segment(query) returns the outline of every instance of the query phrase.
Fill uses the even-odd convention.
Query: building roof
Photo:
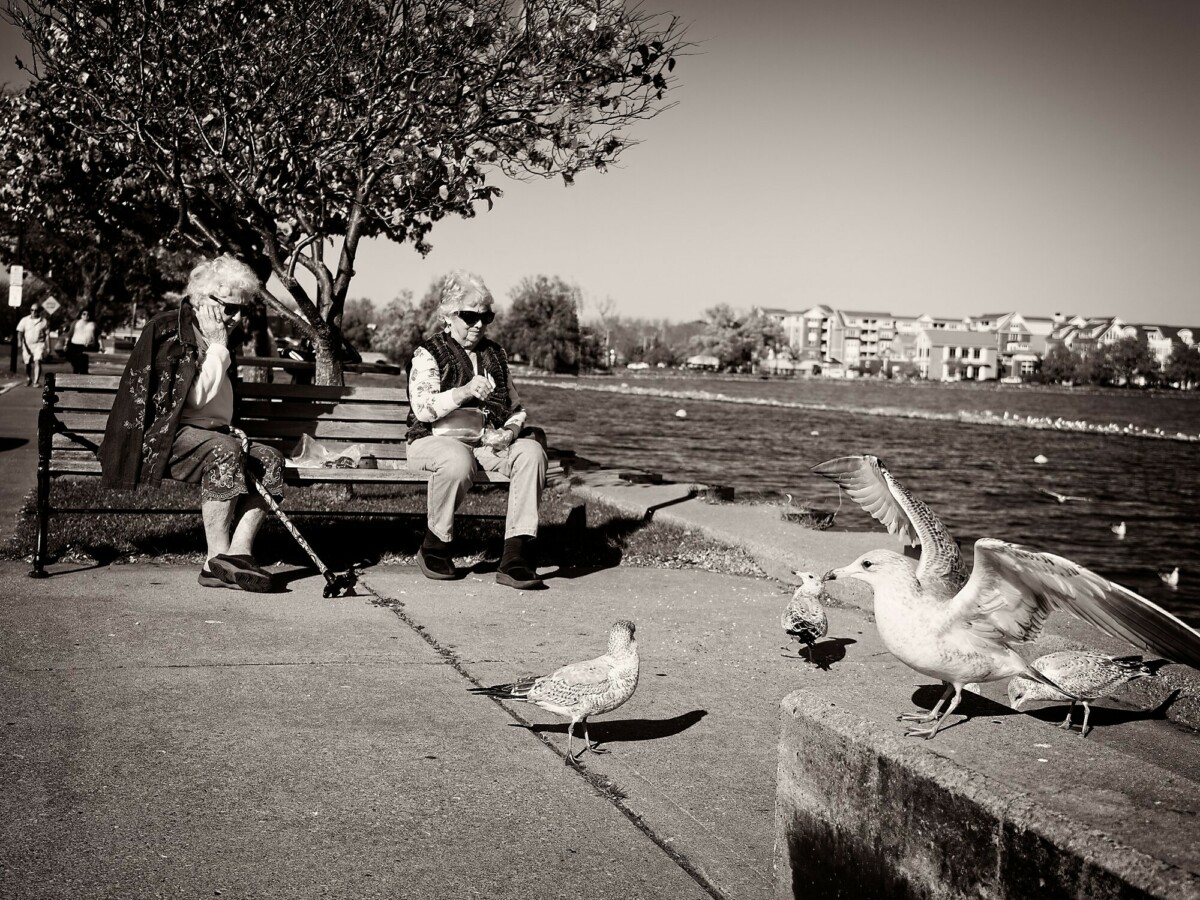
[[[953,331],[926,329],[923,332],[931,346],[982,347],[997,348],[997,338],[994,333],[988,332]]]

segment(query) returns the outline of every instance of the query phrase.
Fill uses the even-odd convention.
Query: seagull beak
[[[841,569],[831,569],[825,573],[822,579],[823,582],[834,581],[843,573]]]

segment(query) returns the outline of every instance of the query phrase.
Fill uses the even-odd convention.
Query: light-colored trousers
[[[471,447],[451,437],[429,435],[409,443],[407,459],[410,468],[429,473],[427,497],[427,521],[429,529],[444,542],[452,540],[454,515],[472,485],[474,476],[480,469],[503,474],[510,479],[505,535],[506,539],[517,536],[536,536],[538,529],[538,507],[546,479],[547,456],[539,441],[519,438],[511,444],[506,455],[500,457],[488,447]]]

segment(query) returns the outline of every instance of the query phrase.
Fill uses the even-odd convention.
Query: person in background
[[[27,375],[27,386],[40,385],[42,377],[42,364],[46,355],[49,325],[39,304],[35,302],[31,306],[29,313],[19,321],[16,327],[16,335],[19,340]]]
[[[262,358],[274,358],[277,352],[275,342],[269,327],[265,309],[258,303],[246,309],[238,334],[241,342],[241,355]],[[273,382],[273,371],[270,367],[241,365],[238,373],[242,382],[255,383]]]
[[[416,557],[423,573],[432,580],[457,578],[450,550],[455,513],[480,469],[503,474],[511,480],[506,521],[504,546],[496,581],[520,589],[545,587],[530,562],[531,544],[539,528],[538,506],[545,483],[547,459],[543,445],[537,440],[520,437],[527,415],[511,379],[505,350],[483,335],[494,318],[492,294],[478,276],[455,270],[442,283],[438,315],[444,319],[445,329],[419,345],[412,356],[409,376],[408,463],[416,469],[429,473],[426,534]]]
[[[230,429],[234,411],[234,361],[227,346],[231,332],[260,291],[261,284],[251,268],[228,254],[200,264],[192,270],[181,306],[153,317],[142,331],[126,365],[101,446],[102,483],[110,487],[130,489],[143,485],[157,486],[163,478],[199,484],[207,557],[198,579],[202,586],[263,592],[273,589],[271,574],[256,564],[252,554],[254,540],[265,516],[266,504],[247,479],[254,475],[273,497],[283,496],[283,457],[273,448],[251,443],[248,454]]]
[[[99,349],[96,327],[96,323],[92,321],[88,309],[83,309],[72,326],[67,338],[65,349],[65,355],[72,368],[72,372],[76,374],[89,374],[89,365],[88,352],[94,352]]]

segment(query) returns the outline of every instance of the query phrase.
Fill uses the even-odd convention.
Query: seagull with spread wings
[[[640,665],[633,621],[619,620],[610,627],[606,653],[594,659],[568,664],[547,675],[539,676],[523,676],[514,682],[470,689],[471,692],[500,699],[525,701],[570,720],[565,763],[572,763],[585,752],[602,753],[607,752],[591,742],[586,723],[589,717],[613,711],[631,698],[637,685]],[[583,724],[585,747],[576,755],[572,754],[573,729],[578,722]]]
[[[1012,645],[1036,639],[1051,610],[1062,609],[1139,648],[1174,661],[1200,668],[1200,634],[1154,603],[1065,558],[991,538],[975,541],[973,571],[968,575],[962,555],[947,529],[926,504],[912,496],[873,455],[834,459],[813,467],[813,471],[839,484],[854,501],[908,545],[922,548],[916,568],[904,555],[888,550],[869,551],[849,565],[827,572],[826,579],[855,578],[873,587],[877,629],[888,651],[914,670],[942,681],[946,689],[937,705],[926,715],[900,716],[902,720],[926,724],[909,730],[908,735],[932,738],[959,704],[964,684],[1021,676],[1056,689],[1069,699],[1079,699],[1025,661]]]

